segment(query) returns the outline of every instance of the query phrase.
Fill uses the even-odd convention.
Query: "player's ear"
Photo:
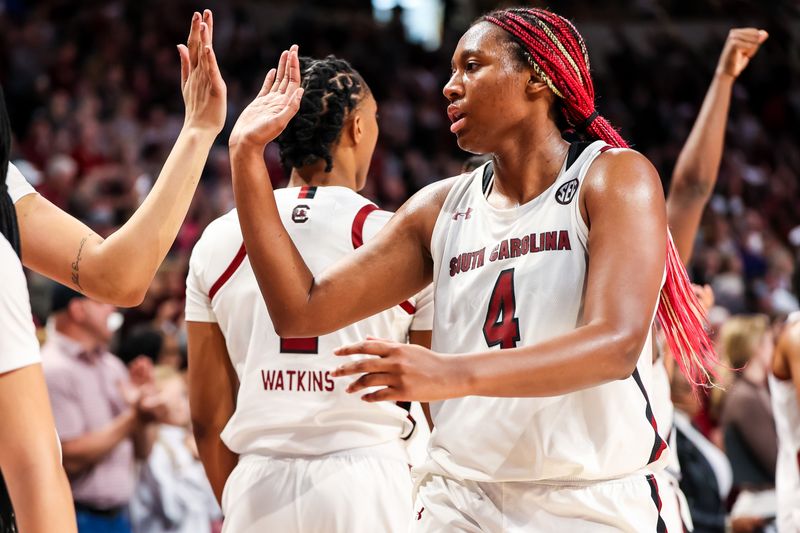
[[[363,132],[364,126],[362,117],[360,112],[356,111],[353,115],[350,128],[353,141],[354,144],[358,144],[363,136]]]

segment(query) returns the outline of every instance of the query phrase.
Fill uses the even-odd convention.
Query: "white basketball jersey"
[[[800,532],[800,408],[796,389],[792,380],[780,380],[770,373],[769,378],[769,385],[776,429],[779,445],[776,473],[776,488],[778,512],[777,523],[779,532]]]
[[[369,335],[405,342],[409,329],[424,330],[431,328],[430,292],[424,305],[414,299],[330,334],[306,339],[282,339],[275,332],[246,253],[237,214],[234,210],[211,223],[193,250],[187,282],[186,320],[190,321],[217,322],[224,336],[231,361],[240,381],[236,410],[221,435],[223,441],[235,453],[297,456],[318,455],[394,442],[408,435],[411,429],[407,410],[394,403],[365,403],[360,394],[349,394],[344,391],[353,378],[333,378],[329,373],[347,360],[332,353],[336,347],[363,340]],[[317,275],[375,235],[391,216],[352,190],[344,187],[303,187],[277,190],[275,196],[282,222],[312,272]]]
[[[513,209],[496,209],[489,204],[485,194],[492,182],[484,177],[487,164],[457,180],[448,195],[433,230],[431,247],[434,263],[434,311],[433,350],[443,353],[465,353],[533,345],[572,331],[581,324],[588,256],[587,247],[588,229],[580,214],[578,198],[587,169],[607,145],[598,141],[586,147],[576,144],[570,149],[572,164],[565,164],[552,186],[530,202]],[[597,480],[620,477],[642,470],[660,460],[666,445],[658,435],[647,392],[651,378],[652,344],[649,335],[632,377],[561,396],[538,398],[497,398],[470,396],[431,404],[435,425],[431,439],[429,460],[420,470],[476,481]]]

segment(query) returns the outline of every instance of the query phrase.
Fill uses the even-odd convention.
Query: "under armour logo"
[[[470,218],[472,210],[472,209],[468,207],[468,209],[464,212],[458,212],[456,211],[453,216],[453,220],[458,220],[460,216],[463,216],[465,220]]]
[[[423,507],[418,511],[416,520],[418,521],[421,520],[422,513],[426,509]]]

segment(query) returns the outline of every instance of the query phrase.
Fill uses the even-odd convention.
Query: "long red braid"
[[[561,111],[570,125],[585,132],[589,137],[603,140],[613,147],[627,148],[627,143],[605,118],[597,114],[594,101],[594,90],[589,68],[589,59],[584,41],[572,23],[560,16],[546,10],[535,8],[515,8],[492,12],[483,18],[507,31],[521,47],[526,61],[559,99]],[[661,291],[657,313],[658,320],[663,330],[669,347],[682,373],[695,385],[710,385],[718,360],[707,331],[705,314],[692,288],[685,268],[679,257],[671,237],[668,233],[666,261],[666,282]]]

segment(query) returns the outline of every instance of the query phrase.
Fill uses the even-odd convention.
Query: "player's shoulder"
[[[626,196],[632,199],[638,196],[649,197],[656,195],[663,196],[663,190],[657,170],[646,156],[635,150],[627,148],[610,148],[602,151],[592,163],[586,174],[584,189],[585,194],[602,195]]]
[[[241,246],[243,239],[236,209],[232,210],[209,223],[203,232],[200,238],[195,245],[192,254],[193,258],[200,256],[226,256],[226,250],[236,250]]]

